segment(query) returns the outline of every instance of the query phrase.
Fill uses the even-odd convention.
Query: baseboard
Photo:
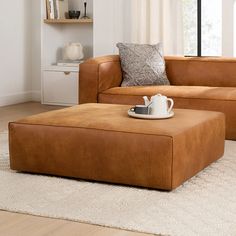
[[[32,101],[39,102],[41,102],[41,91],[40,90],[38,91],[34,90],[36,91],[32,91]]]
[[[10,94],[2,96],[0,96],[0,107],[5,106],[16,104],[27,102],[34,101],[39,101],[41,100],[41,96],[40,91],[28,91],[26,92],[18,93],[14,94]]]

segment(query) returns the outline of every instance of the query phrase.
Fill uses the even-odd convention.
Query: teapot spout
[[[143,97],[145,105],[145,106],[149,106],[150,102],[150,101],[147,96],[145,96]]]

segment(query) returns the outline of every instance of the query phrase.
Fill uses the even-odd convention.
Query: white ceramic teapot
[[[168,98],[165,96],[160,95],[162,94],[158,94],[154,96],[153,96],[149,102],[149,98],[148,100],[147,96],[143,97],[145,104],[145,106],[149,106],[151,110],[150,114],[152,115],[161,116],[165,116],[169,115],[173,108],[174,104],[174,103],[173,99]],[[169,103],[168,105],[169,101],[170,102],[170,106],[169,107]]]
[[[64,48],[63,53],[63,59],[65,60],[69,60],[73,61],[80,60],[84,58],[83,47],[80,43],[71,43],[67,44]]]

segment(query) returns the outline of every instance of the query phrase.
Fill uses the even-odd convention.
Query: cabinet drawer
[[[43,80],[43,103],[46,104],[68,105],[71,105],[78,104],[78,73],[76,72],[70,72],[50,71],[44,71]]]

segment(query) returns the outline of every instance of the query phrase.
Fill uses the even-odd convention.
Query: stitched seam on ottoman
[[[96,85],[97,89],[97,95],[96,98],[98,103],[99,99],[99,91],[100,77],[100,64],[98,64],[97,67],[97,77],[96,75],[97,81],[97,87]]]
[[[138,132],[121,131],[115,130],[109,130],[94,128],[83,127],[69,126],[64,126],[52,125],[36,124],[23,123],[17,122],[10,122],[10,124],[22,125],[29,126],[41,126],[48,127],[61,128],[65,128],[82,129],[92,130],[101,131],[113,132],[120,133],[134,134],[149,135],[163,137],[173,138],[174,137],[170,135],[158,134],[154,134]]]

